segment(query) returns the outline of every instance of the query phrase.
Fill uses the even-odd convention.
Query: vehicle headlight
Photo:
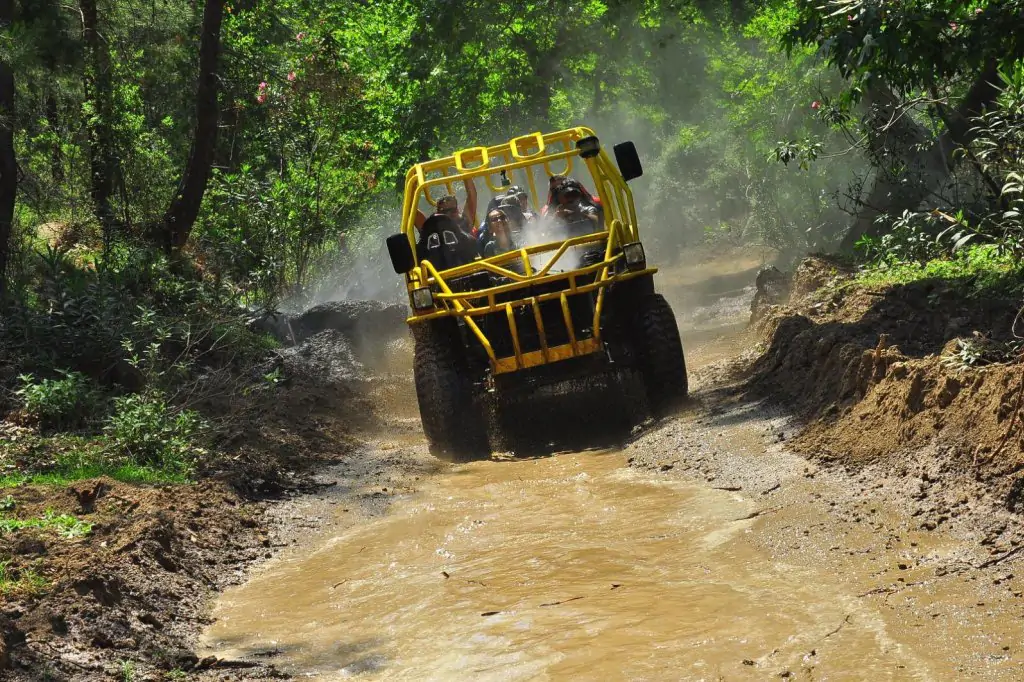
[[[644,269],[646,266],[646,258],[642,243],[638,242],[634,242],[623,246],[622,248],[626,264],[629,269],[635,270]]]
[[[413,290],[412,295],[413,306],[415,310],[426,310],[434,307],[434,302],[432,293],[430,287],[421,287]]]

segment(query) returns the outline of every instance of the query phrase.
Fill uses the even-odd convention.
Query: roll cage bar
[[[531,133],[491,147],[472,147],[458,151],[450,156],[414,165],[407,173],[403,201],[402,231],[408,238],[414,253],[417,239],[415,222],[420,196],[431,206],[435,206],[438,199],[431,190],[443,186],[446,194],[454,195],[454,183],[483,177],[490,191],[501,192],[505,189],[493,181],[501,174],[542,165],[547,177],[555,174],[572,175],[581,158],[590,174],[593,189],[602,202],[606,231],[615,220],[624,228],[626,241],[638,240],[636,215],[632,194],[603,147],[595,156],[583,158],[575,145],[581,140],[595,137],[593,131],[585,127],[576,127],[548,134]],[[547,197],[547,186],[538,192],[534,173],[525,172],[533,206],[539,209],[543,197]]]

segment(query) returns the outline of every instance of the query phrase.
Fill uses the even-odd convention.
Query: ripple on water
[[[816,674],[849,679],[897,679],[927,677],[927,667],[887,636],[881,621],[814,567],[776,564],[744,540],[754,503],[745,497],[625,468],[622,455],[590,453],[524,461],[474,463],[434,482],[417,495],[396,502],[388,515],[324,540],[294,561],[279,563],[224,596],[204,641],[208,654],[249,657],[275,639],[282,653],[273,660],[285,671],[326,680],[345,678],[415,680],[624,679],[766,678],[770,670],[800,667],[813,649]]]

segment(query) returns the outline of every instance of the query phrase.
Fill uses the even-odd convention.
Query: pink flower
[[[264,104],[267,100],[267,95],[262,93],[256,97],[256,101],[260,104]]]
[[[949,25],[952,30],[954,30],[954,31],[958,29],[958,24],[954,22],[950,22]]]
[[[855,19],[856,18],[852,15],[848,15],[848,22],[853,22]]]
[[[821,105],[819,101],[812,101],[811,106],[812,110],[817,110],[819,109]]]
[[[259,84],[259,91],[262,92],[266,90],[268,86],[268,84],[264,81]]]
[[[297,42],[301,42],[305,37],[306,36],[305,32],[299,32],[296,36],[296,38]]]
[[[296,77],[296,75],[294,71],[292,71],[287,75],[287,79],[290,83],[291,82],[295,81]]]
[[[977,15],[979,15],[983,13],[983,9],[981,8],[976,8],[975,13]]]

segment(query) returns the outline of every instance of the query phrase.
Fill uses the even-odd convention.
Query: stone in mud
[[[765,266],[758,273],[755,280],[756,292],[751,305],[751,323],[755,322],[764,316],[771,307],[784,304],[789,300],[791,277],[773,266]]]
[[[323,331],[330,330],[338,331],[347,336],[355,343],[360,344],[370,340],[385,342],[389,339],[407,334],[405,321],[408,314],[408,306],[380,301],[339,301],[314,306],[291,320],[291,326],[297,343]]]
[[[298,346],[281,351],[284,366],[289,376],[296,377],[306,385],[316,386],[342,382],[364,380],[368,378],[365,368],[356,356],[352,344],[347,336],[339,331],[327,330],[314,335],[302,342]]]

